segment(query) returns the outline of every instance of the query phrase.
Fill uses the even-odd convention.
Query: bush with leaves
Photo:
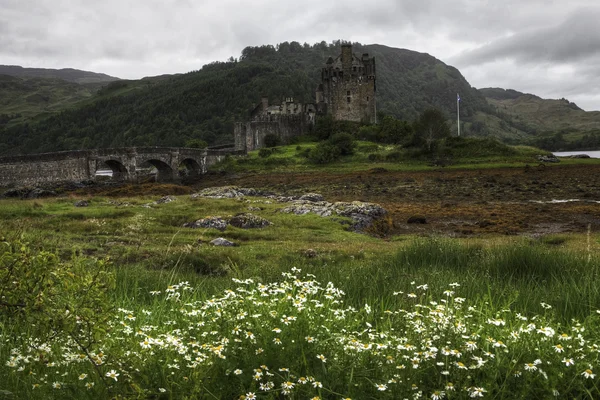
[[[270,148],[272,148],[280,145],[281,143],[279,136],[278,136],[274,134],[269,134],[265,135],[264,140],[265,147]]]
[[[309,154],[309,159],[313,162],[317,164],[325,164],[333,162],[339,159],[341,152],[339,147],[333,145],[328,142],[320,142],[317,146],[312,149]]]
[[[352,155],[356,146],[353,136],[344,132],[340,132],[333,135],[328,141],[328,143],[335,147],[339,149],[341,155]]]
[[[258,156],[261,158],[266,158],[270,157],[273,153],[272,149],[268,148],[261,148],[258,153]]]
[[[116,283],[107,261],[73,255],[68,261],[64,261],[54,252],[33,250],[27,243],[16,240],[0,242],[0,321],[16,325],[26,326],[39,339],[57,336],[68,337],[74,348],[70,349],[89,358],[92,350],[106,333],[107,323],[113,311],[108,294]]]

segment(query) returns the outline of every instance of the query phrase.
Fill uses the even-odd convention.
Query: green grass
[[[210,168],[214,171],[227,171],[261,173],[317,172],[333,173],[367,171],[374,168],[384,168],[390,171],[426,171],[441,168],[432,164],[433,160],[442,159],[446,160],[444,168],[451,169],[474,169],[524,167],[528,165],[538,165],[537,155],[549,152],[528,146],[510,146],[502,144],[492,139],[451,138],[443,155],[424,155],[413,149],[405,149],[397,146],[358,141],[355,154],[343,157],[335,163],[320,165],[312,163],[303,153],[315,147],[316,143],[305,143],[276,147],[272,156],[265,158],[259,157],[258,151],[249,152],[247,156],[226,159]],[[595,164],[600,163],[598,159],[565,159],[560,162],[566,165]],[[394,155],[394,161],[389,161],[390,154]]]
[[[283,204],[234,200],[191,199],[187,194],[170,203],[143,207],[155,197],[119,198],[129,206],[116,206],[104,198],[92,198],[89,208],[73,208],[73,198],[0,202],[3,240],[29,242],[32,248],[56,251],[67,263],[75,252],[87,257],[111,258],[117,286],[106,295],[114,308],[110,326],[92,352],[105,354],[102,365],[70,361],[69,353],[81,351],[58,332],[51,341],[53,350],[41,352],[32,347],[32,325],[20,320],[17,324],[0,310],[0,377],[0,389],[14,393],[13,398],[105,398],[121,395],[127,398],[235,398],[255,392],[260,398],[281,398],[284,382],[294,382],[291,398],[403,398],[421,390],[426,398],[444,390],[447,398],[465,398],[481,387],[489,398],[518,398],[549,397],[555,389],[565,398],[596,398],[600,393],[597,380],[582,376],[589,368],[596,375],[600,340],[598,234],[551,236],[538,241],[523,238],[457,239],[400,237],[385,240],[348,232],[337,220],[310,215],[300,216],[278,213]],[[263,207],[257,214],[273,222],[273,226],[249,231],[230,227],[223,231],[181,228],[182,223],[213,215],[227,216],[246,211],[249,205]],[[239,247],[223,248],[208,246],[205,242],[220,236],[239,242]],[[462,352],[462,358],[443,354],[445,347]],[[181,297],[181,301],[168,300],[170,288]],[[269,381],[276,386],[266,392],[259,388]],[[273,289],[261,296],[261,283]],[[105,375],[113,370],[120,374],[115,380]],[[455,393],[446,388],[450,381],[457,387]],[[300,383],[302,377],[322,384]],[[307,257],[307,249],[314,249],[317,256]],[[49,367],[42,361],[52,359],[56,366]],[[571,358],[576,362],[568,367],[563,360]],[[61,383],[61,389],[52,389],[53,382]],[[582,339],[560,339],[561,334]],[[565,348],[563,353],[556,352],[558,343]],[[94,383],[93,389],[85,389],[84,383]],[[213,295],[218,308],[208,302]],[[286,323],[284,315],[297,317]],[[252,378],[260,368],[259,380]]]

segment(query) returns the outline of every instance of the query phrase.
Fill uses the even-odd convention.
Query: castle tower
[[[319,87],[317,95],[317,102],[322,99],[324,104],[320,108],[325,109],[336,120],[360,121],[370,123],[376,123],[376,100],[375,96],[376,86],[375,58],[364,54],[360,58],[353,54],[351,44],[343,44],[341,55],[334,60],[330,57],[322,70],[322,83]]]

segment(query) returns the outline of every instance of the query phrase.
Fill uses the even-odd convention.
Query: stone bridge
[[[0,186],[19,186],[64,181],[82,181],[95,179],[97,170],[110,169],[114,180],[137,182],[141,174],[141,170],[156,169],[156,181],[178,181],[183,176],[196,176],[206,173],[208,167],[223,159],[226,155],[241,153],[226,149],[203,149],[159,147],[133,147],[129,148],[104,149],[69,151],[4,157],[0,157]]]

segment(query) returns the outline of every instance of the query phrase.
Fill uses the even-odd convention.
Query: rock
[[[240,188],[236,186],[224,186],[222,187],[218,187],[208,188],[204,189],[199,192],[192,195],[192,199],[196,199],[200,197],[211,198],[215,199],[232,198],[242,198],[246,196],[265,196],[269,194],[252,188]]]
[[[156,204],[160,204],[169,203],[177,200],[175,199],[177,198],[170,196],[165,196],[154,202]]]
[[[541,162],[555,163],[559,163],[560,161],[557,156],[551,155],[538,155],[537,154],[536,159]]]
[[[411,216],[407,221],[408,224],[427,224],[427,221],[425,217],[421,216]]]
[[[312,202],[310,201],[294,200],[291,205],[281,210],[281,212],[286,213],[292,213],[298,215],[304,215],[309,213],[313,213],[318,215],[322,217],[326,217],[331,216],[334,211],[332,203],[324,202]]]
[[[324,198],[321,194],[313,193],[309,193],[302,195],[299,199],[299,200],[313,202],[320,202],[324,200]]]
[[[271,222],[259,216],[249,213],[243,213],[237,215],[230,219],[229,224],[235,227],[245,229],[250,229],[263,228],[273,224]]]
[[[13,188],[5,191],[2,195],[2,197],[11,198],[17,198],[26,197],[27,193],[29,193],[30,189],[24,188]]]
[[[46,197],[56,196],[58,194],[57,193],[51,190],[47,190],[39,188],[35,188],[27,194],[27,198],[34,199]]]
[[[85,200],[78,200],[80,201],[76,201],[74,204],[75,207],[87,207],[89,206],[89,202]]]
[[[313,249],[308,249],[304,251],[303,254],[306,258],[314,258],[318,256],[318,252]]]
[[[221,237],[219,237],[209,242],[213,245],[216,246],[225,246],[234,247],[238,246],[237,244]]]
[[[387,214],[386,210],[377,204],[357,201],[349,203],[347,202],[341,202],[331,203],[323,201],[314,202],[303,200],[296,200],[290,205],[280,210],[280,212],[289,213],[293,213],[297,215],[304,215],[309,213],[313,213],[323,217],[328,217],[332,215],[337,215],[351,218],[353,222],[348,229],[356,232],[362,232],[373,225],[373,222]]]
[[[227,228],[227,222],[220,217],[216,216],[214,217],[209,217],[192,222],[183,224],[183,227],[191,228],[195,229],[202,228],[211,228],[223,231]]]
[[[263,208],[253,206],[249,206],[248,209],[248,211],[261,211],[262,209]]]

